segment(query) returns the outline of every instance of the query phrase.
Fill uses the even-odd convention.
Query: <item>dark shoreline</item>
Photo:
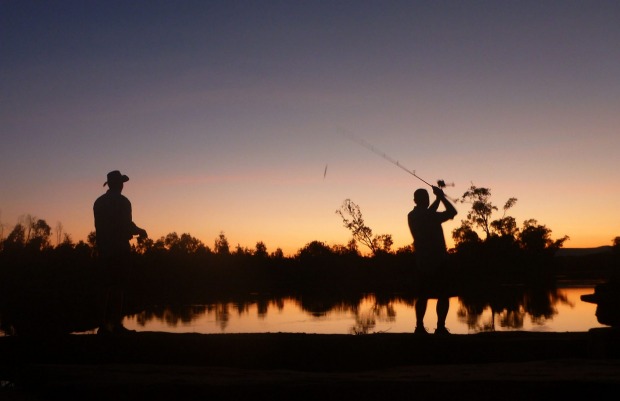
[[[328,335],[278,333],[248,334],[177,334],[145,332],[113,337],[90,335],[70,335],[53,338],[0,337],[1,370],[4,386],[0,391],[0,399],[207,399],[246,399],[263,392],[268,399],[374,399],[387,396],[411,396],[418,394],[435,400],[451,396],[467,397],[467,390],[477,394],[476,399],[490,399],[499,395],[493,391],[508,391],[507,399],[533,398],[541,390],[556,392],[570,390],[573,395],[592,396],[600,390],[617,392],[620,387],[620,336],[615,329],[605,328],[581,332],[551,333],[517,332],[497,332],[462,335],[417,337],[412,334]],[[483,389],[491,393],[478,394]]]

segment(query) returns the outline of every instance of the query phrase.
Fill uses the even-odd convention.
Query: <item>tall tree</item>
[[[503,206],[503,214],[498,220],[492,220],[493,213],[499,210],[497,206],[493,205],[491,201],[491,191],[489,188],[477,187],[473,184],[468,189],[457,202],[471,204],[471,208],[461,226],[456,233],[453,231],[453,237],[457,234],[457,238],[473,238],[470,232],[476,228],[480,228],[484,232],[487,239],[493,235],[505,236],[510,235],[515,236],[517,230],[514,218],[506,215],[507,211],[517,203],[517,198],[509,198]]]
[[[354,241],[361,243],[370,249],[373,255],[375,255],[379,252],[390,252],[393,244],[392,236],[390,234],[374,235],[372,229],[365,224],[360,207],[349,199],[346,199],[339,210],[335,211],[342,218],[344,227],[351,231]]]

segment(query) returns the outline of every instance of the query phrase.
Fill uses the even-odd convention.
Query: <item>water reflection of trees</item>
[[[497,322],[500,328],[522,329],[525,319],[528,315],[533,325],[543,325],[557,314],[557,304],[564,304],[572,305],[565,294],[559,289],[552,287],[501,286],[486,289],[486,294],[482,292],[470,292],[459,297],[459,307],[457,311],[457,315],[460,321],[466,324],[469,329],[475,331],[495,331]],[[490,315],[483,319],[485,310],[490,310]]]
[[[179,305],[157,306],[148,307],[140,312],[128,315],[133,318],[139,326],[144,327],[153,321],[161,322],[174,329],[180,325],[190,325],[201,317],[212,315],[218,327],[224,332],[227,328],[232,314],[240,316],[249,314],[251,307],[255,305],[257,309],[257,314],[259,318],[263,319],[267,316],[269,309],[283,310],[287,298],[255,298],[252,300],[230,300],[202,305]]]
[[[259,319],[266,319],[271,311],[282,311],[287,303],[292,303],[313,318],[323,318],[332,313],[348,313],[352,315],[354,322],[348,331],[352,334],[365,334],[376,332],[377,323],[394,322],[397,317],[396,304],[403,304],[413,308],[416,297],[412,294],[328,294],[302,293],[290,295],[275,295],[264,296],[257,294],[247,297],[230,298],[222,302],[215,302],[203,305],[180,305],[161,307],[150,307],[134,315],[137,323],[143,327],[153,320],[162,322],[169,326],[188,325],[205,316],[212,316],[220,330],[226,331],[232,315],[242,316],[250,314],[254,307]],[[474,332],[493,331],[499,329],[522,329],[527,318],[535,325],[543,325],[557,314],[557,306],[563,304],[572,305],[563,291],[553,287],[499,286],[478,289],[463,293],[458,299],[457,315],[458,320],[466,324],[469,330]]]
[[[197,317],[209,312],[209,306],[205,305],[191,305],[187,306],[173,305],[168,306],[154,306],[134,315],[137,323],[141,326],[146,326],[150,321],[155,320],[163,322],[171,327],[176,327],[180,324],[189,324],[197,318]]]
[[[360,308],[355,315],[355,322],[354,326],[350,328],[349,332],[352,334],[367,334],[373,332],[377,322],[394,322],[396,319],[396,311],[394,305],[397,301],[390,301],[384,304],[377,302],[376,298],[372,297],[368,297],[374,301],[369,308],[363,310]]]

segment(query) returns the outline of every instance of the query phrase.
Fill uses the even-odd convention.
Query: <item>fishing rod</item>
[[[366,141],[362,139],[355,137],[351,135],[344,135],[349,139],[355,142],[371,151],[384,159],[400,168],[424,183],[431,187],[435,187],[434,186],[416,174],[415,170],[411,170],[402,165],[399,161],[394,159],[385,153]],[[454,186],[454,183],[446,184],[444,180],[437,180],[437,184],[436,187],[443,188],[450,186]]]

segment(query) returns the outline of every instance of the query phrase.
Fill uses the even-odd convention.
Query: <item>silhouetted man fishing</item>
[[[96,245],[101,265],[101,278],[104,291],[103,295],[104,300],[102,321],[98,333],[103,334],[109,333],[116,334],[128,331],[122,324],[123,289],[127,280],[130,258],[130,241],[135,234],[145,239],[148,233],[132,221],[132,210],[130,201],[121,194],[125,183],[130,179],[116,170],[107,173],[107,181],[103,184],[109,187],[106,193],[99,197],[95,202],[93,207],[96,233]]]
[[[415,305],[416,319],[415,334],[427,334],[423,321],[426,311],[428,298],[437,298],[437,305],[436,309],[438,321],[435,334],[450,334],[445,326],[445,322],[449,308],[449,290],[448,286],[449,280],[448,255],[442,227],[442,223],[453,218],[457,215],[457,211],[439,187],[432,186],[436,200],[430,205],[429,195],[426,189],[419,189],[414,192],[415,207],[408,215],[408,224],[413,238],[417,268],[418,298]],[[444,205],[445,211],[437,211],[440,203]]]

